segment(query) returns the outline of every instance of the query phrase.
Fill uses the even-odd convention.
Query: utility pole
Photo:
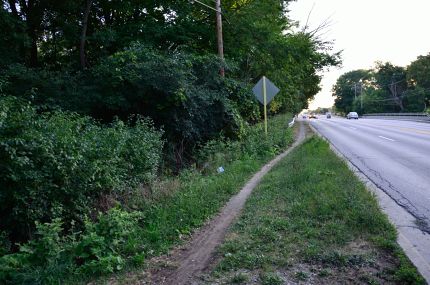
[[[360,103],[361,113],[363,110],[363,86],[362,79],[360,79],[359,82],[359,89]]]
[[[218,55],[222,62],[222,65],[224,62],[224,52],[223,43],[222,22],[222,15],[221,4],[221,0],[215,0],[215,8],[212,7],[198,0],[189,0],[191,4],[197,3],[203,6],[212,10],[216,11],[216,25],[217,41]],[[222,77],[226,76],[225,75],[225,71],[223,66],[222,66],[219,72]]]
[[[357,83],[354,83],[354,90],[355,100],[357,96]]]
[[[363,101],[362,88],[363,88],[361,80],[361,78],[358,83],[356,82],[354,82],[354,87],[350,89],[353,89],[354,91],[354,102],[357,98],[357,85],[359,85],[360,89],[359,94],[360,98],[360,102],[361,110],[363,109]]]
[[[357,83],[354,83],[354,87],[350,89],[353,90],[354,90],[354,99],[356,99],[357,95]]]
[[[395,80],[395,76],[398,74],[394,73],[393,73],[391,77],[391,83],[389,86],[389,90],[390,90],[393,97],[394,102],[399,106],[401,112],[403,112],[404,108],[403,104],[402,99],[398,94],[397,88],[397,84],[403,81],[404,80],[396,81]],[[405,91],[403,91],[400,89],[401,92],[400,93],[399,91],[400,95]]]
[[[217,40],[218,54],[220,59],[222,60],[222,65],[224,61],[224,53],[223,42],[222,23],[221,3],[221,0],[216,0],[216,24],[217,36]],[[223,65],[220,70],[220,74],[223,78],[225,75],[225,71]]]

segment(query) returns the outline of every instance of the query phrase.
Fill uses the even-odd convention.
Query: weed
[[[323,269],[318,272],[318,276],[322,277],[326,277],[331,275],[331,271],[327,269]]]
[[[281,277],[275,273],[271,272],[265,272],[261,274],[260,273],[260,277],[262,285],[279,285],[283,283],[283,281]]]
[[[358,277],[359,280],[367,284],[372,285],[378,285],[381,283],[377,281],[379,280],[376,280],[373,276],[369,275],[365,274],[367,275],[362,275]]]
[[[295,278],[301,281],[305,281],[309,279],[309,274],[307,272],[303,271],[299,271],[295,273]]]
[[[245,273],[241,272],[233,276],[232,280],[231,278],[231,283],[236,284],[243,284],[247,282],[248,282],[249,278]]]

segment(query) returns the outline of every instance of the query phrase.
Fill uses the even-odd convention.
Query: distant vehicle
[[[349,112],[347,115],[347,119],[358,119],[358,114],[355,112]]]
[[[303,114],[302,117],[304,119],[308,118],[307,117],[307,114]]]
[[[329,112],[326,113],[326,118],[329,119],[331,118],[331,113]]]
[[[316,119],[319,118],[315,115],[317,114],[312,113],[309,115],[309,119],[313,119],[312,118]]]

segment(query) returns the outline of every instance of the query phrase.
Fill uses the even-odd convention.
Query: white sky
[[[310,106],[310,110],[319,107],[329,107],[333,105],[335,99],[331,95],[331,89],[340,75],[351,70],[372,68],[376,61],[388,61],[396,65],[406,66],[420,55],[427,55],[430,51],[430,0],[362,0],[358,1],[346,0],[299,0],[290,4],[289,8],[292,12],[288,13],[292,19],[300,21],[301,25],[305,24],[310,10],[314,7],[309,20],[310,29],[315,28],[326,19],[330,18],[331,25],[323,36],[324,40],[335,40],[334,51],[343,50],[343,66],[339,69],[334,68],[324,74],[321,85],[322,91],[316,95]]]

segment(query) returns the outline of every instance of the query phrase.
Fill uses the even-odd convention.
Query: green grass
[[[209,155],[209,167],[203,173],[195,169],[186,170],[178,177],[170,178],[178,183],[166,193],[161,194],[153,193],[152,199],[145,199],[137,208],[142,209],[145,219],[144,232],[142,236],[146,244],[151,250],[151,255],[157,255],[165,252],[187,235],[200,226],[218,212],[221,207],[250,179],[252,175],[260,169],[263,164],[285,149],[293,141],[292,130],[287,128],[290,115],[280,115],[269,120],[269,127],[271,132],[267,138],[263,134],[262,124],[256,125],[248,132],[252,134],[240,142],[235,142],[243,146],[228,144],[227,148],[215,148]],[[261,150],[257,156],[249,148],[262,148],[267,146],[267,150]],[[220,174],[216,172],[216,168],[222,165],[226,171]]]
[[[367,191],[363,185],[348,168],[329,148],[328,144],[319,138],[313,137],[277,165],[263,180],[248,200],[241,217],[232,228],[225,242],[219,250],[221,258],[212,276],[227,276],[242,269],[255,272],[260,278],[261,284],[267,284],[267,277],[280,278],[275,272],[283,272],[293,280],[303,281],[315,275],[323,283],[335,281],[329,278],[345,278],[341,283],[348,282],[347,272],[362,270],[363,280],[408,284],[424,284],[423,280],[396,244],[396,231],[379,208],[375,197]]]
[[[240,141],[227,143],[217,142],[212,142],[210,149],[203,154],[208,158],[208,167],[202,171],[195,169],[188,169],[176,177],[169,177],[162,180],[149,191],[145,190],[141,198],[137,197],[129,206],[141,212],[144,217],[142,227],[140,231],[141,242],[144,250],[141,254],[141,265],[135,266],[131,263],[127,264],[125,271],[136,271],[143,266],[147,266],[146,259],[165,253],[183,240],[217,213],[233,195],[237,193],[250,178],[269,160],[287,148],[293,141],[293,134],[292,129],[288,129],[288,123],[291,115],[281,115],[269,119],[269,136],[264,136],[263,125],[259,124],[248,129],[248,135]],[[231,279],[237,282],[246,282],[246,275],[239,275]],[[124,271],[117,274],[119,280],[130,277],[133,273],[124,275]],[[216,168],[221,165],[225,168],[225,172],[220,174],[216,172]],[[96,282],[102,283],[110,276],[105,276]],[[81,278],[77,278],[70,283],[80,283]]]

